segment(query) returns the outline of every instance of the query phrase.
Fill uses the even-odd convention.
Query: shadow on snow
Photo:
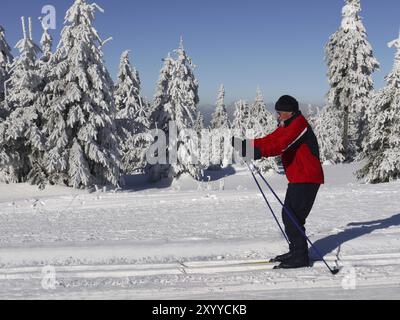
[[[347,229],[337,234],[328,236],[315,242],[315,245],[323,256],[324,256],[330,253],[341,246],[343,244],[347,242],[371,233],[377,230],[386,229],[391,227],[400,225],[400,214],[397,214],[389,218],[380,220],[365,222],[359,222],[347,224]],[[310,252],[310,258],[313,260],[319,260],[314,250],[311,247]]]
[[[163,189],[170,188],[174,181],[179,181],[179,179],[165,178],[157,182],[150,182],[147,174],[138,174],[134,175],[124,176],[125,184],[123,190],[132,192],[137,191],[141,191],[153,189]],[[197,181],[198,183],[205,182],[211,182],[218,181],[226,177],[230,176],[235,175],[236,171],[231,165],[229,167],[218,170],[205,170],[203,180]]]

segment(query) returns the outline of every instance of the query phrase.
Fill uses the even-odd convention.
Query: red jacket
[[[319,152],[318,143],[314,133],[304,116],[299,113],[294,117],[286,121],[284,126],[280,127],[271,134],[263,138],[254,140],[252,145],[260,150],[263,157],[267,157],[282,156],[282,160],[289,183],[307,183],[324,184],[324,175],[321,163],[319,157]]]

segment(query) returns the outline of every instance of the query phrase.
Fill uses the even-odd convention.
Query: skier
[[[254,148],[254,157],[249,158],[246,152],[247,141],[239,141],[234,137],[232,143],[235,148],[246,161],[253,160],[258,160],[264,157],[270,157],[281,156],[286,175],[289,182],[285,200],[285,206],[294,216],[305,233],[306,220],[313,206],[320,187],[324,182],[324,175],[320,160],[318,142],[312,129],[299,109],[299,104],[295,98],[287,95],[281,97],[276,104],[275,108],[278,114],[279,126],[274,132],[263,138],[249,141]],[[306,267],[310,265],[307,242],[304,236],[288,216],[283,209],[282,217],[286,233],[290,243],[288,253],[276,257],[270,262],[279,262],[278,268],[286,269]]]

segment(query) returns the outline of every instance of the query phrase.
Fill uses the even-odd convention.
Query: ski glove
[[[247,145],[252,143],[248,140],[243,140],[233,137],[231,143],[234,148],[235,151],[239,153],[240,157],[244,159],[246,162],[252,160],[260,160],[262,157],[261,151],[258,147],[254,147],[254,157],[250,158],[250,157],[247,153]]]

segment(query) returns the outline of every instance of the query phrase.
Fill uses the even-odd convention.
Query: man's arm
[[[259,139],[255,139],[253,142],[254,147],[260,149],[262,157],[272,157],[281,155],[293,144],[299,139],[307,132],[308,124],[306,120],[302,115],[293,121],[288,127],[281,127],[279,128],[271,134],[263,138]]]

